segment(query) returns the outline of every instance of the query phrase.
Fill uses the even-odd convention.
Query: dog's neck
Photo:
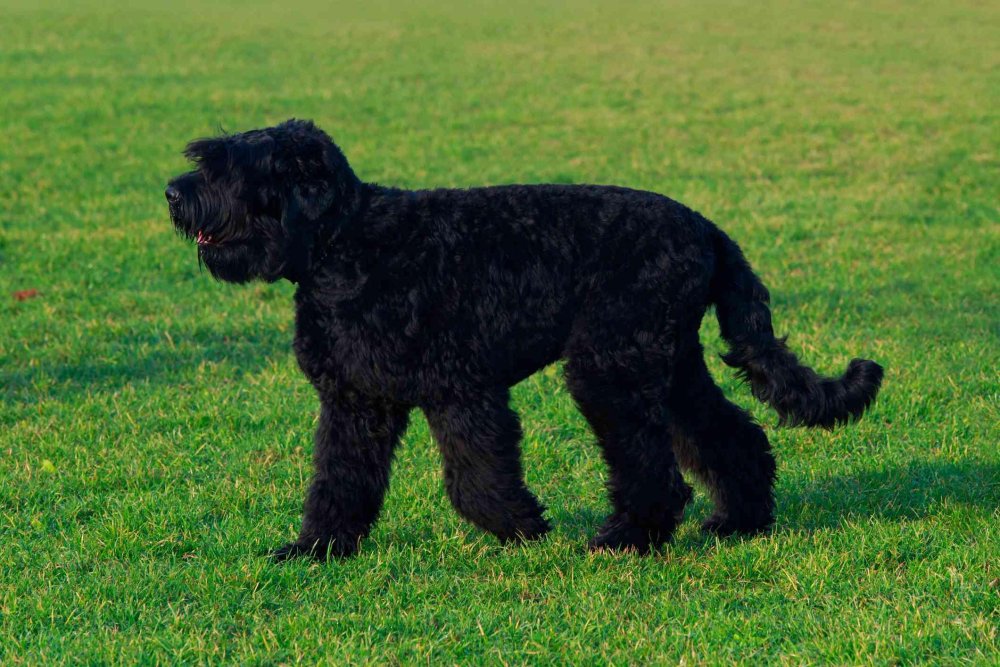
[[[336,237],[349,228],[368,204],[373,186],[357,181],[346,188],[344,194],[336,199],[336,203],[310,223],[309,227],[290,242],[286,261],[282,276],[294,284],[299,284],[308,281],[318,267],[322,265],[330,249],[336,242]]]

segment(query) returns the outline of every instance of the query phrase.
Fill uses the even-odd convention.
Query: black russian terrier
[[[874,361],[854,359],[841,378],[826,378],[803,366],[772,331],[768,292],[733,241],[703,216],[660,194],[606,186],[528,185],[410,191],[361,182],[331,138],[309,121],[290,120],[275,127],[191,142],[184,153],[198,168],[171,181],[165,192],[174,226],[197,244],[198,258],[217,279],[232,282],[289,280],[297,284],[294,350],[300,367],[318,391],[321,410],[314,451],[315,474],[307,495],[299,539],[274,551],[273,558],[349,556],[379,516],[394,454],[413,407],[423,409],[443,456],[446,491],[459,514],[504,542],[540,538],[550,529],[541,504],[525,486],[520,459],[521,426],[509,403],[509,387],[562,358],[569,390],[595,433],[610,471],[608,486],[613,510],[589,547],[648,552],[670,539],[692,494],[679,470],[686,469],[706,485],[716,508],[703,529],[723,535],[764,531],[773,524],[775,463],[764,431],[715,385],[705,365],[698,332],[705,311],[714,303],[722,334],[731,349],[724,357],[786,424],[827,427],[859,417],[874,400],[884,372]]]

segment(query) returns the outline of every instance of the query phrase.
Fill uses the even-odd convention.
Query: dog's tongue
[[[200,229],[197,234],[197,236],[196,241],[198,245],[203,244],[204,240],[204,236],[202,231]]]

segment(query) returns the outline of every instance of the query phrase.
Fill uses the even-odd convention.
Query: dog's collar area
[[[286,262],[281,274],[286,279],[295,285],[306,281],[315,268],[323,263],[334,243],[334,237],[344,232],[345,228],[367,207],[371,197],[371,186],[359,183],[360,187],[347,198],[338,213],[328,218],[321,216],[310,224],[312,228],[293,238],[288,244]]]

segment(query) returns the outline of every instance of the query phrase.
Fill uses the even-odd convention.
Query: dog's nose
[[[180,198],[180,192],[176,188],[172,186],[168,186],[165,191],[166,198],[169,203],[173,203],[177,202]]]

